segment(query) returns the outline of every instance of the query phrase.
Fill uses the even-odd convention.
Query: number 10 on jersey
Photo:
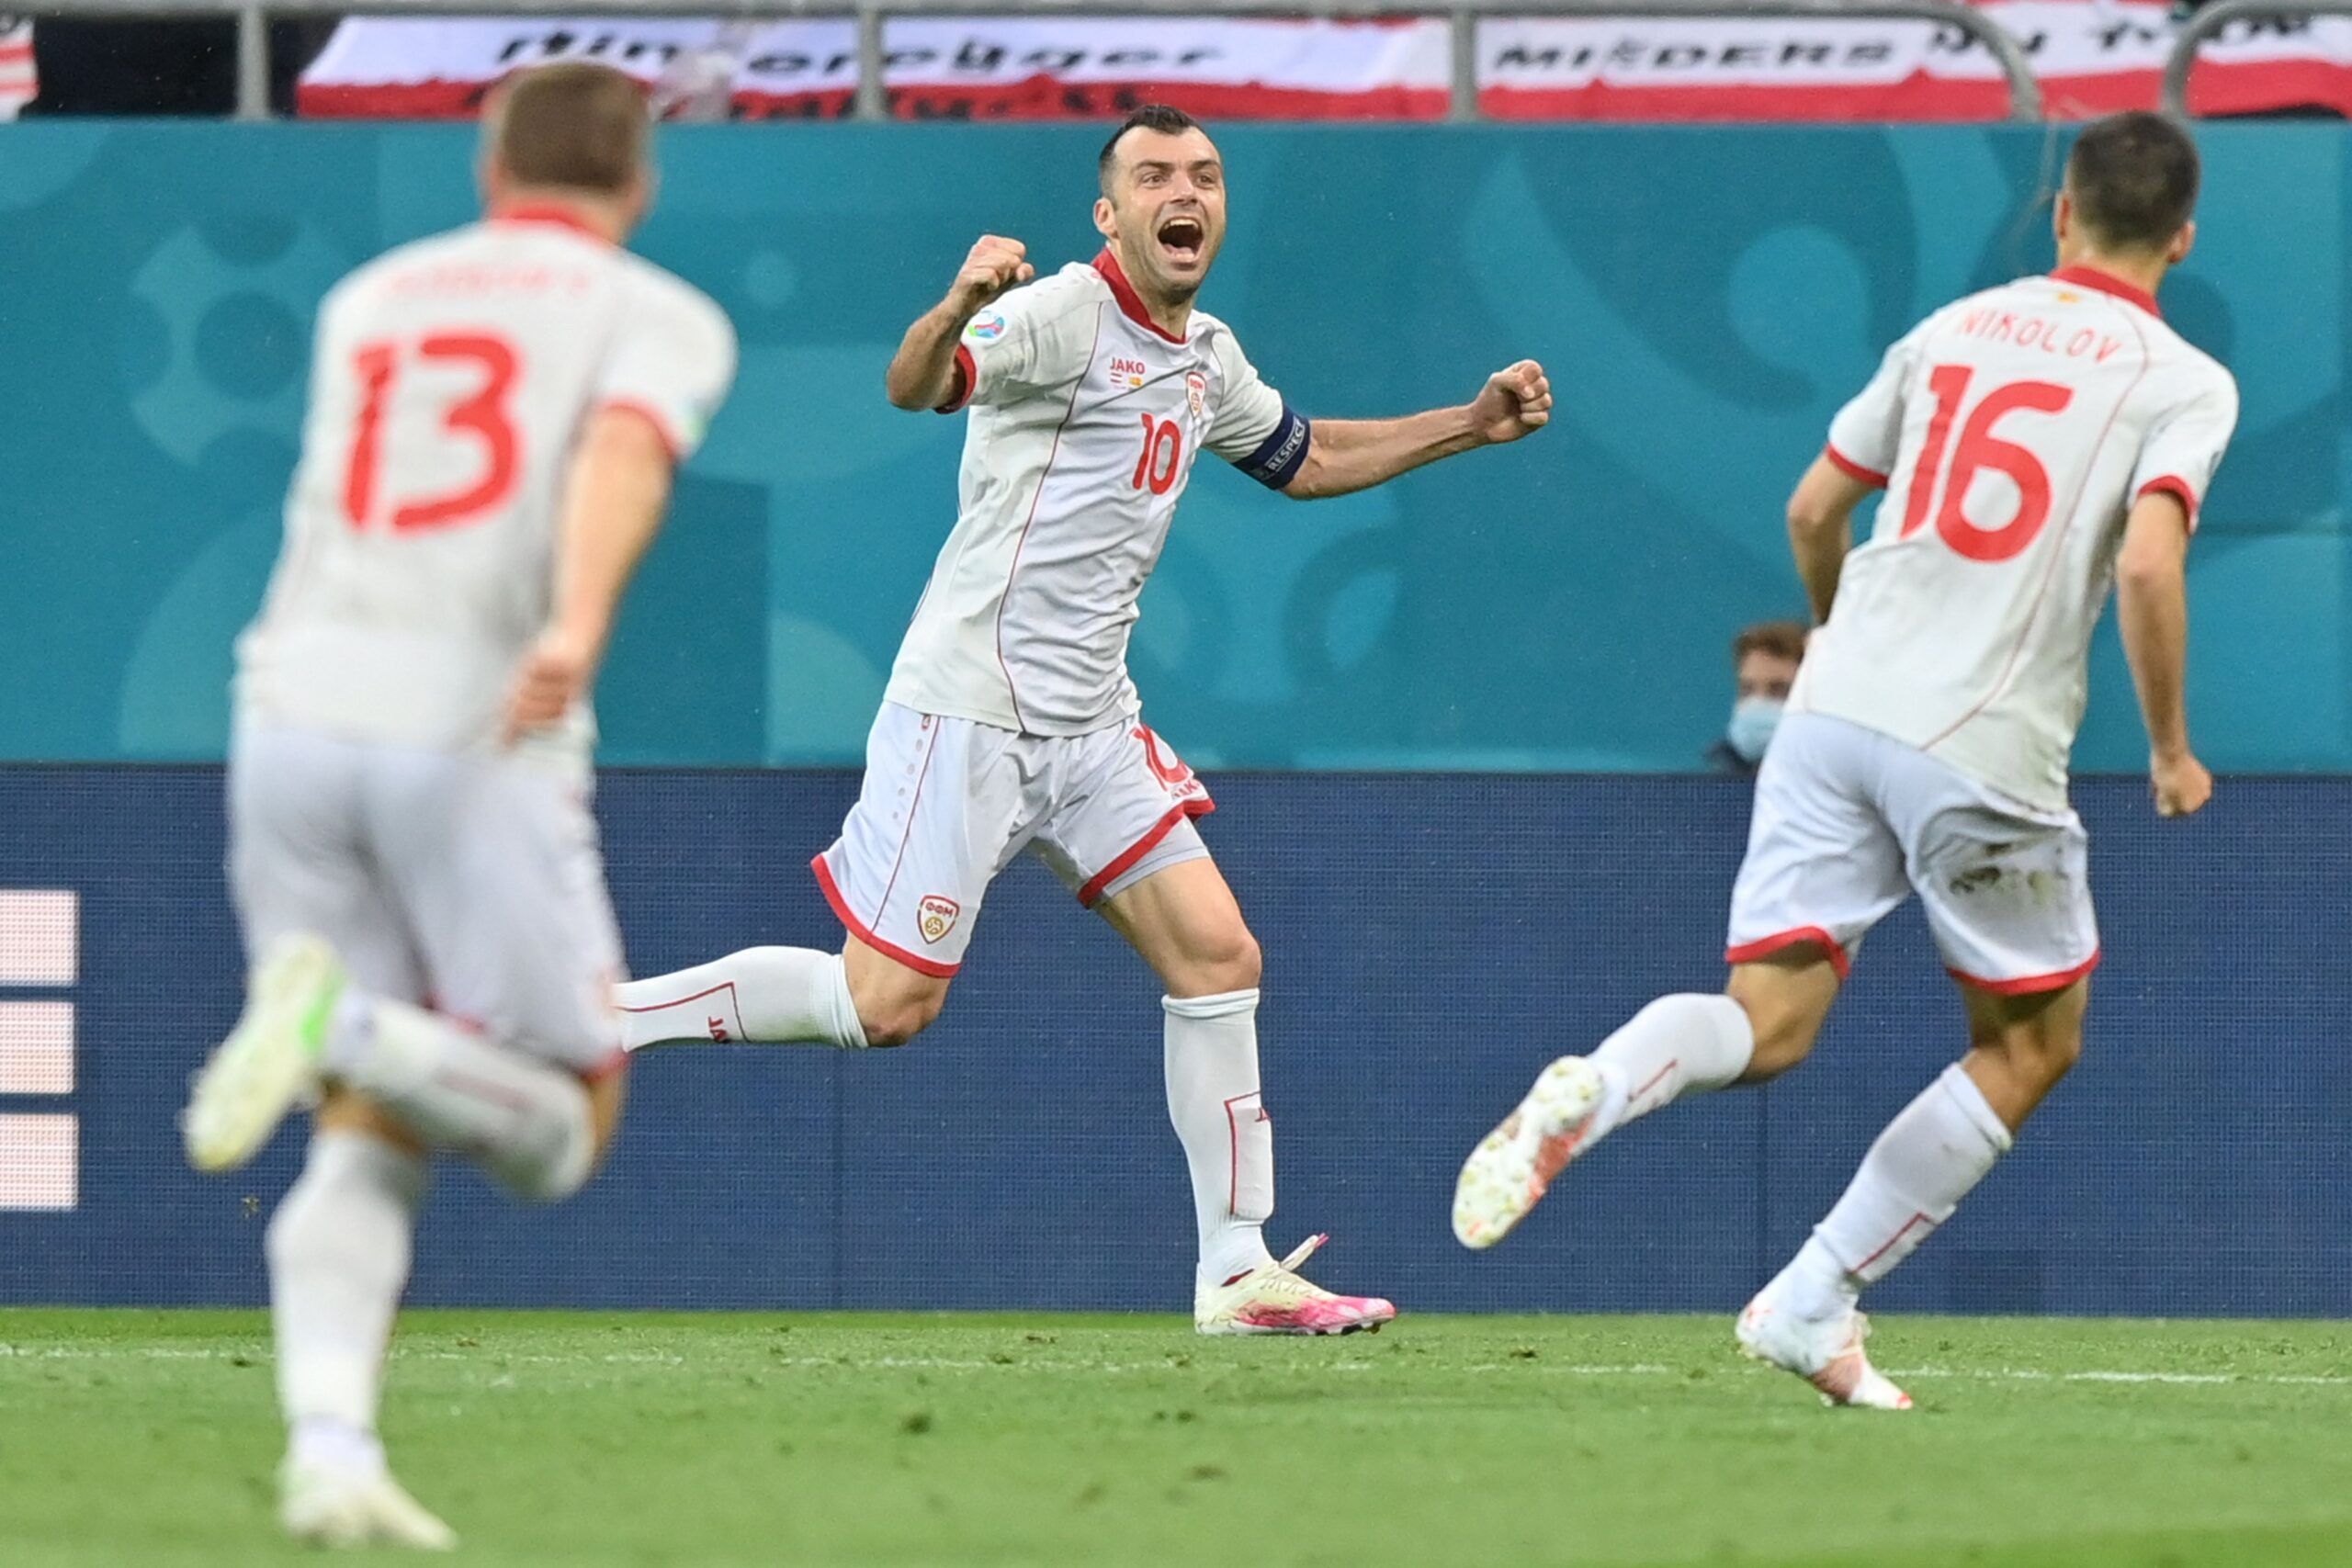
[[[1133,478],[1133,488],[1138,491],[1148,490],[1154,495],[1164,495],[1172,488],[1181,467],[1183,437],[1180,425],[1173,420],[1160,420],[1148,412],[1140,414],[1143,429],[1143,446]]]

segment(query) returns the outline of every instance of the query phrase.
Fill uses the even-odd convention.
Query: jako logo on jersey
[[[1124,381],[1129,388],[1140,388],[1144,383],[1148,368],[1142,361],[1115,356],[1109,362],[1113,381]]]
[[[1205,417],[1206,378],[1202,373],[1196,371],[1188,373],[1186,378],[1187,392],[1191,410],[1196,420]]]
[[[978,343],[991,343],[1001,337],[1006,328],[1005,319],[998,312],[989,311],[977,316],[970,321],[966,330],[966,336]]]
[[[919,930],[926,943],[934,944],[944,939],[953,930],[960,915],[960,906],[955,901],[942,896],[931,895],[922,897],[918,907]]]

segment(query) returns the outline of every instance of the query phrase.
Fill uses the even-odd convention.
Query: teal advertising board
[[[1147,599],[1133,660],[1152,721],[1201,764],[1275,769],[1673,770],[1694,768],[1729,705],[1725,642],[1743,622],[1802,610],[1781,538],[1781,504],[1836,408],[1913,320],[1959,292],[2050,265],[2044,195],[2059,148],[2032,129],[1258,128],[1227,130],[1233,236],[1204,303],[1231,322],[1266,376],[1310,415],[1375,414],[1460,400],[1510,359],[1540,357],[1560,394],[1552,429],[1352,498],[1299,506],[1204,464]],[[471,139],[453,127],[45,124],[0,127],[0,470],[8,479],[0,533],[0,760],[209,760],[224,747],[230,640],[257,604],[299,425],[311,311],[336,276],[389,245],[469,218]],[[606,761],[801,765],[855,761],[898,639],[950,515],[962,421],[892,411],[879,388],[889,350],[983,230],[1020,236],[1044,266],[1091,255],[1095,130],[1069,127],[695,127],[664,132],[662,198],[638,247],[718,297],[740,324],[743,369],[633,603],[605,686]],[[2211,761],[2233,771],[2352,770],[2352,608],[2347,608],[2346,137],[2324,126],[2211,128],[2201,243],[2165,294],[2170,318],[2238,372],[2245,412],[2193,556],[2193,718]],[[2143,749],[2112,633],[2099,640],[2081,765],[2129,770]]]

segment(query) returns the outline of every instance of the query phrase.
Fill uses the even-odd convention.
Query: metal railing
[[[859,76],[854,102],[854,118],[888,119],[885,30],[891,19],[956,16],[1098,17],[1343,18],[1444,17],[1452,32],[1450,118],[1479,118],[1477,28],[1482,18],[1536,17],[1716,18],[1741,17],[1924,21],[1953,28],[1986,47],[2007,76],[2013,120],[2040,120],[2043,99],[2023,46],[1980,11],[1955,0],[29,0],[19,6],[29,14],[121,17],[233,17],[237,23],[237,117],[247,119],[269,118],[270,50],[267,24],[271,19],[347,15],[427,17],[496,15],[776,20],[827,17],[854,20]]]
[[[2188,86],[2201,44],[2216,37],[2233,22],[2252,19],[2308,18],[2325,16],[2352,16],[2352,0],[2218,0],[2197,10],[2181,28],[2166,65],[2163,89],[2163,102],[2166,112],[2185,118],[2189,117]]]

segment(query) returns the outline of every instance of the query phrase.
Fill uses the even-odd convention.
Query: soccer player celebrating
[[[1094,220],[1107,244],[1095,259],[1035,283],[1022,243],[991,235],[975,245],[945,298],[914,322],[888,370],[888,396],[902,409],[972,410],[962,463],[959,513],[916,612],[870,737],[865,787],[837,841],[813,863],[820,888],[850,934],[842,954],[768,946],[622,988],[630,1045],[694,1039],[886,1046],[905,1043],[939,1015],[991,880],[1024,850],[1037,855],[1127,940],[1164,983],[1166,1080],[1171,1116],[1191,1168],[1199,1241],[1194,1321],[1208,1334],[1329,1334],[1375,1326],[1395,1315],[1386,1300],[1332,1295],[1296,1273],[1320,1237],[1276,1262],[1261,1235],[1273,1203],[1272,1123],[1261,1100],[1257,1039],[1260,948],[1192,820],[1213,808],[1208,790],[1143,723],[1125,658],[1137,607],[1196,458],[1204,448],[1293,499],[1355,492],[1443,457],[1521,437],[1546,423],[1553,400],[1540,367],[1524,361],[1495,374],[1469,404],[1391,420],[1308,422],[1261,379],[1227,326],[1194,305],[1226,235],[1226,172],[1215,143],[1189,116],[1156,106],[1129,116],[1102,151]]]
[[[1592,1053],[1556,1060],[1463,1168],[1453,1213],[1457,1237],[1474,1249],[1493,1246],[1521,1221],[1566,1164],[1628,1122],[1685,1096],[1776,1077],[1804,1059],[1869,928],[1915,889],[1965,1002],[1971,1048],[1890,1123],[1799,1256],[1747,1306],[1736,1327],[1746,1352],[1807,1379],[1832,1403],[1905,1409],[1910,1400],[1869,1364],[1858,1300],[1951,1215],[2078,1055],[2088,976],[2098,958],[2081,824],[2067,804],[2067,758],[2086,700],[2087,644],[2111,581],[2150,743],[2155,808],[2166,818],[2196,812],[2212,790],[2186,726],[2184,560],[2197,513],[2237,418],[2234,381],[2161,321],[2154,290],[2191,246],[2199,161],[2185,131],[2155,115],[2134,112],[2095,123],[2076,140],[2054,215],[2060,269],[1975,295],[1938,311],[1891,348],[1875,378],[1840,413],[1788,509],[1795,563],[1821,622],[1761,772],[1748,849],[1730,909],[1728,996],[1674,995],[1653,1002]],[[1888,489],[1870,541],[1849,552],[1849,514],[1877,488]]]
[[[375,1430],[381,1372],[432,1154],[461,1153],[526,1201],[556,1201],[582,1187],[614,1131],[623,1098],[614,984],[622,960],[590,814],[591,688],[623,589],[663,519],[675,465],[698,440],[734,376],[734,334],[721,310],[696,290],[619,248],[650,201],[649,120],[637,86],[607,67],[561,63],[518,76],[493,98],[486,118],[483,222],[400,248],[345,278],[322,304],[303,449],[286,510],[286,545],[259,617],[242,641],[229,784],[233,889],[254,967],[244,1016],[199,1076],[184,1122],[189,1156],[200,1169],[231,1170],[252,1157],[299,1100],[319,1100],[308,1161],[266,1233],[278,1383],[291,1442],[281,1477],[281,1522],[306,1540],[447,1547],[455,1538],[390,1478]]]

